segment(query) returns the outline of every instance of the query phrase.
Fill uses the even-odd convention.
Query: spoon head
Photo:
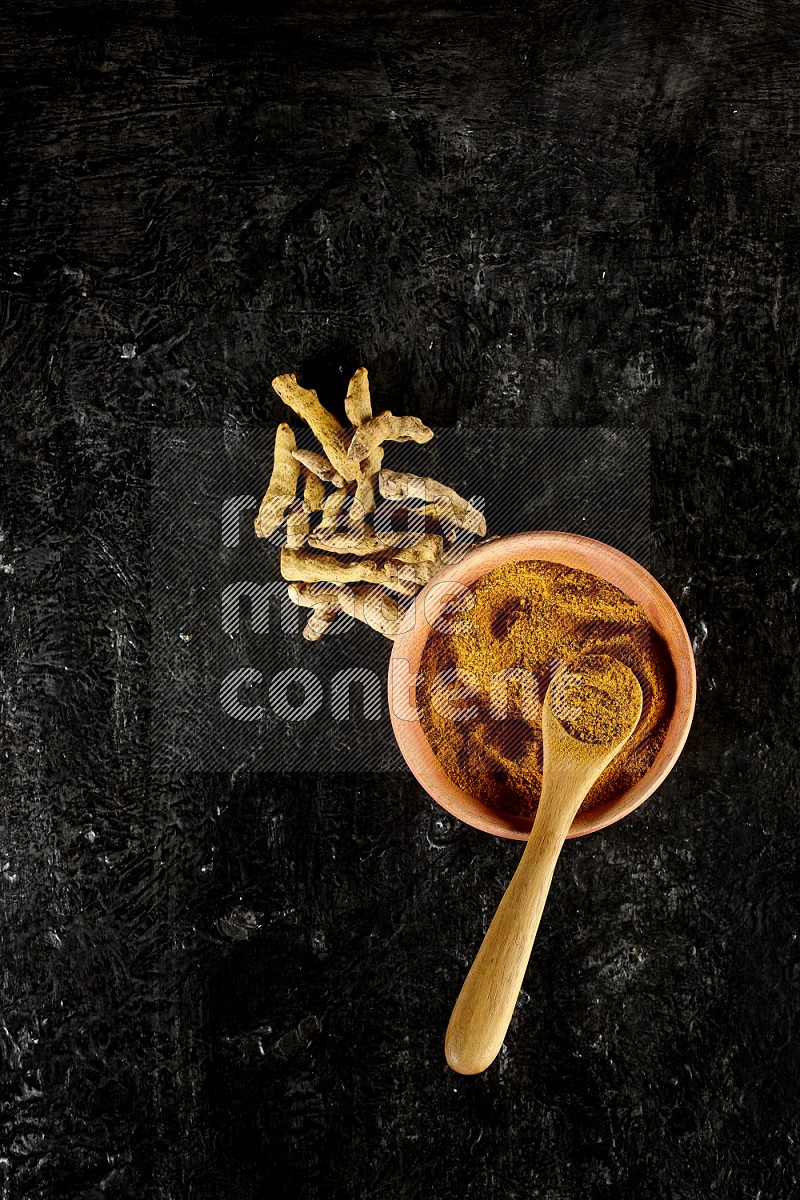
[[[545,763],[570,762],[594,780],[617,755],[634,732],[642,714],[643,694],[639,681],[631,669],[609,655],[590,655],[579,659],[557,671],[548,687],[544,702],[542,725]]]

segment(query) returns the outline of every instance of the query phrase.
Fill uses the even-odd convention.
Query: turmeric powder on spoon
[[[443,770],[455,784],[497,810],[532,818],[541,792],[542,772],[541,706],[551,678],[575,661],[589,655],[608,655],[629,667],[641,682],[644,700],[641,719],[628,743],[598,779],[584,801],[582,812],[622,793],[645,775],[663,744],[675,697],[675,671],[664,643],[648,621],[643,609],[616,587],[587,572],[549,562],[532,560],[507,563],[473,583],[465,599],[452,602],[429,636],[421,660],[417,692],[421,727]],[[572,701],[589,723],[587,740],[604,741],[610,717],[601,695],[572,695]]]
[[[639,703],[637,694],[632,689],[631,673],[618,660],[607,655],[591,654],[582,656],[556,676],[551,687],[551,708],[558,721],[570,736],[581,742],[593,745],[609,745],[619,742],[625,731],[636,727]]]

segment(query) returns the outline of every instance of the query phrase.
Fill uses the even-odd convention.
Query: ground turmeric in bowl
[[[541,710],[546,690],[555,673],[587,655],[608,655],[629,667],[639,679],[643,694],[642,717],[629,741],[593,786],[582,806],[583,812],[620,795],[645,775],[664,742],[675,699],[675,672],[665,644],[647,620],[644,610],[618,588],[587,572],[543,560],[507,562],[473,583],[463,596],[452,601],[437,620],[423,651],[416,689],[421,727],[443,770],[456,785],[500,812],[532,818],[541,792],[542,768]],[[603,718],[597,714],[596,740],[603,740]]]

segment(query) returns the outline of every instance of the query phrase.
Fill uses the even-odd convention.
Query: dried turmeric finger
[[[349,446],[347,457],[352,461],[359,461],[368,457],[373,450],[385,441],[414,441],[418,443],[425,443],[433,437],[433,432],[417,418],[412,416],[396,416],[387,410],[370,419],[357,429]]]
[[[338,602],[328,604],[320,604],[314,608],[311,615],[303,628],[302,634],[305,639],[311,641],[317,641],[327,633],[334,621],[339,611],[341,611]]]
[[[482,513],[452,489],[432,479],[420,477],[412,474],[387,470],[382,470],[379,475],[379,487],[381,495],[386,499],[399,500],[412,498],[437,503],[447,501],[451,507],[447,517],[461,528],[468,529],[480,537],[486,536],[486,523]],[[444,504],[440,509],[444,513]]]
[[[415,592],[431,580],[439,568],[440,563],[436,561],[406,562],[398,558],[386,560],[385,573],[394,584],[406,583]]]
[[[404,613],[397,599],[381,588],[362,585],[344,588],[339,598],[340,606],[345,613],[365,623],[391,640],[397,635]]]
[[[356,464],[347,457],[348,440],[344,429],[335,416],[322,406],[315,390],[300,387],[294,374],[287,374],[274,378],[271,385],[283,401],[309,425],[320,444],[333,468],[346,480],[354,480],[357,474]]]
[[[344,585],[322,582],[317,583],[296,582],[288,584],[288,596],[297,606],[315,607],[322,603],[335,601],[345,589]]]
[[[296,446],[294,434],[289,424],[280,423],[276,431],[272,474],[254,523],[256,536],[260,538],[268,538],[283,521],[286,510],[292,502],[295,496],[300,469],[300,465],[291,455]]]
[[[293,548],[299,548],[304,544],[308,536],[310,527],[309,515],[302,506],[295,511],[291,511],[286,520],[286,545]]]
[[[310,607],[313,611],[302,631],[305,640],[318,640],[327,632],[341,608],[340,595],[345,590],[341,585],[321,584],[291,583],[288,588],[288,596],[297,606]]]
[[[359,462],[360,471],[356,485],[355,496],[355,502],[351,509],[349,516],[350,521],[356,523],[366,515],[374,512],[376,507],[375,494],[375,483],[383,461],[384,451],[382,446],[375,446],[367,457]]]
[[[309,540],[310,545],[315,548],[332,552],[375,557],[393,557],[405,562],[435,561],[441,556],[443,549],[443,540],[438,534],[417,534],[399,531],[375,532],[363,527],[358,530],[334,530],[314,531]]]
[[[343,489],[338,489],[326,497],[323,506],[321,519],[314,531],[315,535],[326,529],[335,529],[341,518],[348,499],[348,493]]]
[[[344,486],[345,480],[333,467],[329,460],[323,455],[313,451],[302,449],[297,449],[292,452],[295,459],[322,481],[331,483],[335,487],[340,488]]]
[[[358,427],[364,424],[372,418],[372,409],[368,379],[367,368],[359,367],[350,379],[344,405],[347,418],[354,427]]]
[[[398,575],[397,567],[404,565],[396,563],[390,569],[388,564],[394,560],[377,561],[371,558],[343,557],[318,552],[304,548],[287,547],[281,550],[281,573],[284,579],[294,581],[344,583],[363,582],[380,584],[402,595],[412,595],[416,590],[416,584]]]
[[[375,481],[383,460],[383,450],[381,446],[375,446],[371,452],[358,463],[360,469],[355,492],[355,501],[348,514],[348,518],[351,523],[358,524],[363,517],[375,510]],[[345,400],[345,411],[355,431],[372,419],[372,407],[366,368],[359,368],[351,378]]]
[[[441,497],[438,500],[420,503],[411,510],[419,520],[430,519],[441,527],[443,537],[448,543],[456,540],[462,528],[452,519],[453,505],[447,498]],[[397,501],[398,505],[403,501]]]
[[[323,481],[315,474],[306,468],[303,468],[304,479],[303,506],[306,512],[310,514],[322,511],[325,500],[325,487]]]

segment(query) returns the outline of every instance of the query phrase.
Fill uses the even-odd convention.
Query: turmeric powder
[[[558,669],[584,655],[608,655],[629,667],[639,679],[643,694],[642,715],[632,736],[591,789],[581,808],[584,812],[622,793],[645,775],[663,744],[675,697],[675,673],[665,644],[649,622],[643,609],[615,586],[587,572],[545,561],[516,561],[500,567],[473,583],[467,596],[450,602],[429,637],[422,655],[417,691],[421,727],[444,771],[455,784],[499,811],[532,818],[541,792],[542,771],[541,707],[548,685]]]
[[[640,711],[640,691],[635,677],[619,660],[607,655],[583,655],[556,676],[551,684],[549,704],[552,712],[564,729],[579,742],[608,746],[617,743],[636,726]]]

